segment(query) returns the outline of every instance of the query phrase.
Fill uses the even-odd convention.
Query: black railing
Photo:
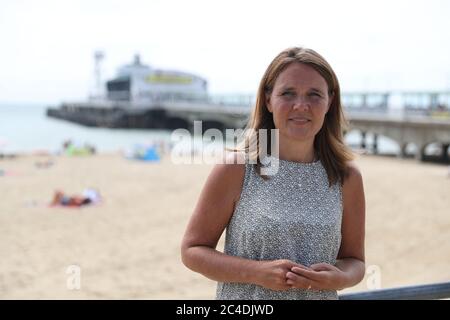
[[[450,298],[450,282],[446,282],[444,283],[429,284],[427,285],[411,286],[395,288],[385,289],[371,291],[355,293],[343,294],[339,296],[339,300],[420,300],[443,299]]]

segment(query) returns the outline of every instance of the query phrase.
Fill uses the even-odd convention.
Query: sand
[[[119,154],[103,154],[86,157],[52,156],[54,164],[48,168],[36,168],[35,163],[49,158],[44,156],[26,155],[13,159],[0,160],[0,168],[7,175],[0,176],[0,255],[0,299],[214,299],[216,283],[189,270],[180,261],[179,245],[187,222],[212,165],[174,165],[166,158],[160,163],[146,163],[127,160]],[[411,160],[371,156],[362,156],[357,161],[363,173],[366,194],[367,220],[366,254],[369,270],[380,270],[380,285],[384,288],[446,281],[450,281],[450,180],[446,166],[431,164],[421,164]],[[57,188],[72,194],[80,194],[85,187],[99,188],[104,200],[101,204],[80,209],[50,208],[48,204]],[[368,275],[359,285],[346,291],[365,291],[375,283],[373,275]]]

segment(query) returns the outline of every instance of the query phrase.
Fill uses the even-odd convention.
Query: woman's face
[[[272,114],[275,126],[279,130],[280,138],[292,140],[312,141],[323,125],[324,119],[332,99],[328,94],[328,86],[325,80],[318,72],[308,65],[299,63],[292,63],[280,74],[276,80],[271,94],[266,96],[266,101],[267,107]]]

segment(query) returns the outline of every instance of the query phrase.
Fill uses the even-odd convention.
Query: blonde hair
[[[307,65],[316,70],[325,80],[328,86],[328,95],[332,99],[329,110],[326,115],[322,127],[315,137],[314,142],[314,149],[326,171],[330,186],[338,182],[342,184],[345,178],[348,174],[347,167],[347,162],[355,158],[352,152],[343,141],[343,131],[347,125],[342,109],[339,82],[332,68],[324,58],[312,49],[297,47],[293,47],[285,50],[278,54],[268,67],[261,80],[257,94],[256,103],[253,109],[246,127],[246,132],[257,132],[261,129],[267,129],[268,136],[266,149],[267,154],[271,154],[271,144],[270,129],[275,129],[272,113],[269,112],[266,103],[266,95],[270,95],[273,89],[275,82],[278,77],[287,67],[293,63],[299,63]],[[258,135],[246,135],[239,150],[243,151],[256,150],[253,154],[247,153],[248,157],[256,162],[257,171],[264,179],[268,179],[268,177],[261,175],[261,149],[258,145],[256,148],[249,148],[249,145],[258,144]]]

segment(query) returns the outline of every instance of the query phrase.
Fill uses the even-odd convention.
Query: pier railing
[[[450,92],[343,92],[341,97],[344,108],[348,113],[384,114],[401,111],[403,115],[412,116],[433,117],[448,118],[450,115]],[[118,108],[137,109],[159,107],[162,105],[181,104],[194,106],[199,105],[220,108],[225,107],[233,107],[248,108],[249,113],[255,102],[256,97],[248,94],[214,94],[183,92],[139,92],[136,97],[125,99],[96,99],[84,104],[97,105],[107,108]],[[83,105],[81,102],[76,105]]]
[[[423,285],[384,289],[378,290],[355,293],[341,294],[339,297],[340,300],[425,300],[446,299],[450,298],[450,282],[445,282],[443,283],[439,283]]]
[[[247,106],[250,108],[253,102],[254,98],[252,95],[238,94],[223,94],[219,95],[189,93],[188,92],[182,93],[164,92],[166,93],[158,93],[147,95],[141,94],[138,100],[148,101],[152,104],[167,103],[178,103],[180,102],[196,104],[197,103],[221,106],[221,105],[232,106]]]

